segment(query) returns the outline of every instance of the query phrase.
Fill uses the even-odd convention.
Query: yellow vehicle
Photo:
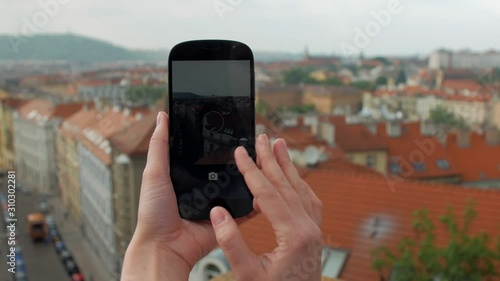
[[[27,216],[27,220],[29,225],[29,230],[30,236],[33,242],[44,240],[46,236],[47,232],[47,228],[45,220],[45,216],[41,213],[32,213]]]

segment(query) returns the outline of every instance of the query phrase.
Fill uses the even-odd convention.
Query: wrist
[[[135,234],[127,249],[124,260],[121,281],[140,281],[144,280],[179,281],[188,280],[189,274],[191,270],[191,266],[187,262],[172,251],[163,245],[150,239],[145,239]]]

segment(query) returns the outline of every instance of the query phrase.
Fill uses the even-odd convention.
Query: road
[[[29,281],[64,281],[71,280],[57,256],[55,250],[51,244],[38,243],[34,244],[30,239],[28,231],[28,226],[25,217],[31,212],[35,211],[36,199],[34,195],[27,196],[17,191],[16,198],[16,210],[17,224],[19,236],[17,238],[16,245],[21,245],[21,250],[24,257],[27,276]],[[6,271],[5,232],[5,228],[2,224],[1,254],[0,261],[0,281],[12,281],[12,275]],[[7,191],[5,183],[0,180],[1,183],[0,192],[6,194]]]

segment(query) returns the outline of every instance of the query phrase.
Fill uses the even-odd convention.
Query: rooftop
[[[477,202],[476,209],[478,216],[472,227],[474,233],[484,230],[491,235],[500,235],[500,209],[496,207],[500,201],[500,192],[492,190],[480,190],[448,185],[428,184],[406,180],[393,180],[382,175],[376,175],[356,173],[346,173],[333,170],[312,170],[303,176],[323,202],[323,221],[322,228],[325,244],[335,249],[343,249],[349,251],[349,256],[339,278],[352,281],[379,280],[378,274],[371,269],[372,258],[369,251],[378,246],[386,246],[392,248],[404,237],[413,235],[412,224],[412,214],[416,210],[425,208],[429,210],[431,218],[437,225],[438,217],[444,213],[449,205],[461,212],[470,200]],[[276,246],[276,240],[269,224],[261,214],[244,224],[240,228],[250,248],[258,254],[270,251]],[[436,231],[438,244],[446,242],[444,229],[437,227]]]

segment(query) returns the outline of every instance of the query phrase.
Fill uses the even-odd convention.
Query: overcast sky
[[[26,21],[32,22],[38,33],[69,32],[99,38],[125,47],[147,49],[169,48],[181,41],[200,38],[223,38],[243,41],[255,50],[299,52],[307,45],[312,53],[341,53],[342,42],[357,48],[354,42],[356,28],[364,29],[373,18],[372,13],[385,9],[392,0],[34,0],[0,0],[0,33],[14,34],[25,33]],[[393,14],[389,24],[381,29],[369,42],[360,48],[367,54],[425,54],[439,47],[455,49],[468,48],[481,51],[493,48],[500,49],[500,0],[399,0],[402,12]],[[46,2],[61,3],[56,12],[48,16],[49,20],[44,25],[41,4]],[[37,15],[43,20],[36,22]]]

